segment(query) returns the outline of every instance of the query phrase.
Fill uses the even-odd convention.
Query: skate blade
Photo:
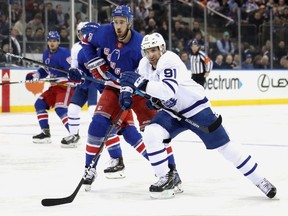
[[[91,191],[92,187],[92,185],[85,185],[85,191],[87,192]]]
[[[120,171],[112,173],[111,172],[109,173],[104,173],[106,178],[109,179],[122,179],[126,177],[124,170],[123,170],[121,171]]]
[[[81,144],[79,143],[72,143],[68,144],[61,144],[61,148],[76,148]]]
[[[174,190],[175,194],[183,193],[185,191],[182,189],[182,185],[180,184],[178,184],[178,185],[174,187]]]
[[[171,190],[165,190],[162,192],[150,192],[150,197],[154,199],[170,199],[175,197],[175,194],[174,189],[169,189]]]
[[[33,139],[33,143],[38,144],[48,144],[52,143],[52,140],[50,138],[47,138],[43,139]]]

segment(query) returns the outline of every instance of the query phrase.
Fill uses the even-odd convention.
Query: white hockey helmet
[[[166,43],[164,39],[161,34],[157,33],[153,33],[145,36],[144,37],[141,44],[141,48],[143,53],[145,53],[145,50],[149,48],[156,47],[158,47],[160,51],[161,55],[165,53],[166,51]]]
[[[81,31],[81,29],[89,22],[80,22],[77,26],[77,36],[80,41],[82,40],[83,34]]]

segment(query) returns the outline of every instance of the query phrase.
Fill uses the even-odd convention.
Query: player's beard
[[[129,32],[129,28],[128,27],[124,33],[121,32],[121,30],[116,32],[118,40],[122,42],[123,41],[125,40]]]

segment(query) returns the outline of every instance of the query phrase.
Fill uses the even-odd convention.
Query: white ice
[[[276,199],[269,199],[247,179],[240,174],[230,163],[226,161],[216,152],[206,150],[200,140],[191,132],[185,132],[174,139],[172,143],[177,163],[177,167],[183,182],[184,193],[177,195],[174,199],[162,200],[154,200],[150,198],[148,190],[149,186],[157,180],[149,163],[138,154],[126,143],[121,138],[124,160],[126,167],[126,178],[119,180],[109,180],[104,177],[103,170],[107,165],[109,158],[105,149],[98,165],[98,177],[93,185],[92,191],[86,193],[82,187],[74,201],[69,204],[51,207],[43,207],[40,202],[44,198],[55,198],[68,196],[73,192],[81,179],[84,171],[85,145],[90,118],[87,111],[81,112],[81,128],[80,132],[82,143],[77,149],[66,149],[60,148],[60,140],[68,134],[54,112],[49,112],[53,144],[32,144],[32,136],[40,132],[35,113],[0,113],[0,216],[7,216],[139,216],[143,215],[156,216],[189,216],[193,215],[202,216],[249,216],[253,215],[282,216],[288,215],[288,119],[288,105],[273,105],[266,106],[215,107],[214,110],[223,115],[223,125],[230,133],[232,139],[239,142],[256,160],[262,173],[277,187],[278,193]]]

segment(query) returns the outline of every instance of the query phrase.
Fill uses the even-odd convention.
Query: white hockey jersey
[[[204,88],[191,79],[190,74],[187,70],[185,65],[179,57],[179,56],[174,53],[170,51],[166,51],[160,58],[157,64],[156,70],[154,70],[146,57],[142,58],[139,64],[138,70],[140,75],[149,80],[148,85],[147,83],[146,93],[153,97],[159,98],[165,106],[174,110],[180,113],[186,117],[190,117],[194,115],[204,109],[210,107],[210,103],[206,97],[205,98]],[[173,116],[175,115],[169,113]]]

